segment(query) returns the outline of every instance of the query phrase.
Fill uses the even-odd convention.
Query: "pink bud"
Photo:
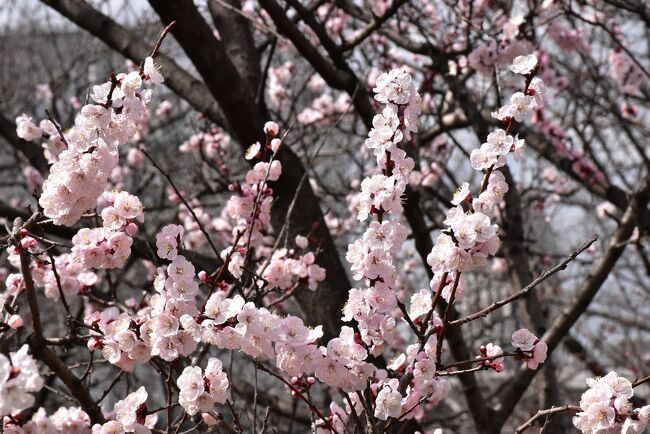
[[[279,126],[274,122],[270,121],[265,123],[264,127],[264,131],[267,135],[271,137],[275,137],[278,135],[279,131]]]
[[[138,302],[135,298],[132,297],[126,300],[125,301],[125,305],[131,309],[135,310],[138,306],[139,303]]]
[[[168,192],[168,199],[171,203],[176,204],[177,204],[181,203],[181,199],[180,197],[175,191],[171,190],[169,191]]]
[[[202,283],[207,283],[208,279],[208,275],[206,271],[202,270],[198,273],[198,277]]]
[[[143,167],[145,157],[142,151],[134,147],[129,150],[127,156],[127,164],[135,169],[139,169]]]
[[[13,379],[19,376],[21,372],[21,369],[17,366],[12,366],[9,373],[9,379]]]
[[[311,385],[315,384],[316,380],[315,378],[310,376],[310,377],[307,378],[307,383]]]
[[[202,413],[201,416],[204,423],[209,426],[215,425],[217,424],[217,420],[208,413]]]
[[[294,377],[291,378],[290,382],[295,385],[300,383],[300,379],[299,378],[294,376]]]
[[[80,100],[78,97],[74,96],[70,98],[70,102],[73,108],[73,109],[78,110],[80,109],[82,105]]]
[[[23,325],[23,320],[21,316],[16,314],[12,315],[11,315],[8,321],[8,326],[15,330],[16,330],[22,327]]]
[[[97,337],[91,337],[88,342],[87,346],[89,350],[93,351],[102,347],[102,341]]]
[[[24,237],[20,242],[21,247],[25,249],[29,249],[35,247],[37,243],[36,240],[30,237]]]
[[[283,142],[279,139],[275,138],[276,139],[271,140],[270,145],[272,152],[277,152],[282,143]]]
[[[135,223],[131,222],[127,224],[126,229],[127,234],[131,236],[136,235],[134,234],[138,231],[138,227]]]

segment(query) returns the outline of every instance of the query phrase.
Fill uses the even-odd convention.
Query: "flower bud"
[[[20,244],[23,249],[30,249],[36,247],[37,242],[36,241],[36,240],[30,237],[25,237],[21,239]]]
[[[278,135],[279,131],[279,127],[277,123],[270,121],[265,123],[264,127],[264,131],[267,135],[271,137],[275,137]]]
[[[126,300],[125,300],[124,304],[129,308],[135,310],[138,306],[139,303],[138,302],[135,298],[131,297]]]
[[[276,138],[270,141],[270,147],[273,153],[277,152],[282,143],[283,142],[279,139]]]
[[[208,413],[202,413],[201,416],[203,421],[206,425],[211,426],[216,425],[218,421]]]
[[[127,234],[131,236],[136,235],[134,234],[138,231],[138,227],[135,223],[131,222],[127,224],[126,229]]]
[[[198,277],[201,282],[206,283],[208,282],[208,275],[206,271],[202,270],[198,272]]]
[[[16,330],[22,327],[24,323],[22,317],[19,315],[15,314],[10,316],[7,323],[12,329]]]
[[[89,340],[87,344],[88,350],[93,351],[102,347],[102,341],[97,337],[92,336]]]

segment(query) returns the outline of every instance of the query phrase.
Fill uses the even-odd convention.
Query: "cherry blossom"
[[[509,69],[516,74],[527,75],[533,72],[538,65],[538,60],[536,54],[530,54],[528,55],[515,57]]]
[[[642,433],[650,420],[650,406],[645,406],[635,410],[629,401],[634,393],[631,382],[625,378],[620,376],[615,372],[610,372],[602,378],[587,379],[588,390],[581,395],[580,406],[581,410],[573,419],[574,426],[584,433],[589,434],[608,430],[612,431],[634,433]]]
[[[512,345],[517,351],[516,358],[518,359],[525,360],[528,368],[534,370],[546,360],[548,347],[546,343],[540,340],[527,329],[519,329],[512,334]]]
[[[402,408],[402,395],[397,391],[392,389],[389,387],[383,387],[378,393],[375,404],[375,417],[384,420],[388,419],[390,417],[397,417],[401,414]]]
[[[179,402],[188,414],[194,415],[200,411],[205,412],[211,410],[216,403],[224,403],[226,400],[226,390],[228,387],[228,380],[225,373],[222,370],[222,365],[220,360],[215,358],[210,358],[205,371],[197,366],[187,366],[177,380],[177,384],[180,390],[179,395]]]
[[[34,396],[30,393],[39,391],[43,386],[44,382],[38,371],[35,361],[28,353],[28,345],[23,345],[18,351],[9,353],[9,357],[0,353],[0,415],[6,415],[19,412],[31,406],[34,402]]]
[[[159,71],[160,67],[156,65],[151,57],[147,57],[144,62],[143,70],[145,77],[145,79],[151,81],[155,85],[161,84],[165,79]]]

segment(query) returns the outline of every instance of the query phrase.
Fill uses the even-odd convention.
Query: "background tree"
[[[18,418],[5,421],[5,428],[23,423],[42,406],[62,433],[65,420],[88,425],[113,419],[107,412],[127,396],[144,409],[133,418],[158,417],[154,430],[178,432],[217,430],[308,432],[313,425],[326,432],[400,431],[509,432],[543,409],[533,421],[550,433],[572,430],[570,414],[586,410],[577,405],[588,377],[603,376],[614,369],[634,385],[633,408],[643,407],[648,397],[648,305],[647,204],[650,199],[648,137],[650,9],[642,2],[610,0],[578,2],[315,1],[124,1],[40,0],[2,3],[0,132],[6,152],[2,158],[0,215],[5,219],[5,317],[1,348],[8,357],[28,341],[45,383]],[[121,360],[109,361],[97,331],[114,320],[110,313],[93,325],[92,312],[136,313],[154,307],[161,283],[154,279],[176,254],[187,259],[197,273],[199,308],[204,315],[211,295],[225,293],[282,315],[296,315],[311,327],[322,326],[321,346],[351,331],[372,365],[404,380],[398,391],[404,397],[411,373],[398,356],[427,336],[437,335],[436,369],[452,390],[439,402],[430,395],[383,421],[377,402],[391,403],[386,387],[374,385],[355,398],[310,377],[281,372],[274,361],[202,341],[190,355],[170,361],[159,355],[131,371]],[[103,109],[128,116],[134,125],[117,149],[120,161],[108,169],[101,190],[127,192],[140,198],[146,218],[137,213],[111,228],[134,237],[129,255],[103,268],[73,259],[88,246],[75,237],[83,227],[96,232],[131,197],[105,194],[70,222],[42,215],[42,186],[60,152],[77,142],[70,129],[81,118],[103,119]],[[367,222],[356,219],[364,206],[363,181],[379,173],[393,175],[409,157],[414,164],[401,193],[402,209],[386,213],[387,219],[404,225],[406,242],[394,255],[396,308],[384,317],[395,319],[396,340],[383,346],[363,341],[366,324],[341,320],[353,288],[377,285],[375,279],[357,279],[350,269],[348,246],[363,237],[372,221],[382,223],[385,209],[370,208]],[[427,258],[442,233],[448,233],[449,210],[459,205],[470,211],[497,171],[508,189],[491,214],[502,243],[486,267],[460,273],[437,270]],[[372,150],[376,118],[390,103],[398,107],[399,131],[409,132],[407,108],[421,105],[416,131],[396,144],[405,152],[403,163]],[[216,359],[227,373],[227,396],[201,419],[179,403],[180,383],[208,375],[221,379]],[[477,165],[475,152],[499,127],[526,143],[524,156],[501,167]],[[524,327],[548,346],[547,360],[536,370],[521,365],[522,349],[511,351],[511,335]],[[406,70],[422,102],[382,100],[383,71]],[[537,100],[529,121],[494,114],[521,91]],[[129,100],[127,80],[145,82],[136,98],[149,106],[149,113],[116,103],[112,98]],[[426,294],[439,314],[413,315],[415,294]],[[518,75],[509,69],[515,57],[536,53],[534,66]],[[616,408],[617,423],[642,418],[631,410]],[[148,90],[155,83],[155,70],[165,78],[148,103]],[[497,352],[487,344],[503,346],[505,371]],[[85,415],[75,410],[56,411],[70,405],[82,407]],[[201,372],[184,372],[187,366],[202,367]],[[591,388],[606,394],[601,382]]]

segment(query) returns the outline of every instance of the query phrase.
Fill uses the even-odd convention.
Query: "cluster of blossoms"
[[[278,368],[289,376],[314,375],[327,384],[332,387],[350,391],[362,388],[372,366],[363,361],[367,354],[364,348],[355,342],[354,331],[348,327],[343,328],[339,337],[331,340],[326,347],[318,347],[318,340],[323,334],[320,326],[314,329],[307,327],[300,318],[290,315],[283,318],[265,308],[258,308],[251,302],[246,303],[239,294],[229,299],[222,290],[212,295],[206,304],[204,315],[196,319],[186,316],[181,319],[183,326],[191,330],[196,338],[222,349],[237,349],[254,358],[262,360],[275,358]]]
[[[413,132],[417,132],[417,119],[420,113],[421,101],[409,74],[403,70],[396,69],[376,77],[375,99],[386,106],[373,120],[373,127],[364,145],[375,155],[380,172],[363,180],[357,206],[357,218],[363,221],[374,215],[378,220],[372,222],[362,236],[348,246],[347,259],[351,264],[354,280],[365,280],[368,288],[351,290],[344,312],[344,321],[356,320],[360,331],[360,339],[373,355],[380,355],[386,346],[397,343],[397,322],[402,315],[397,306],[395,290],[397,276],[394,259],[407,237],[407,229],[398,221],[403,212],[401,198],[407,187],[414,163],[398,145]],[[400,388],[400,380],[390,376],[388,371],[376,370],[371,388],[375,397],[375,417],[385,420],[391,417],[398,417],[417,406],[418,401],[425,397],[434,404],[449,392],[449,384],[444,380],[436,377],[436,358],[437,336],[433,333],[424,345],[414,344],[408,347],[406,353],[399,354],[387,368],[401,376],[407,369],[413,374],[413,379],[406,387]],[[431,308],[430,295],[425,297],[417,296],[412,301],[411,312],[417,317],[429,313]],[[433,313],[432,323],[440,325],[442,321]],[[420,409],[409,413],[406,417],[418,417]]]
[[[154,286],[157,292],[149,299],[148,304],[138,311],[134,320],[127,312],[119,313],[118,308],[110,308],[101,312],[97,311],[85,317],[86,324],[101,333],[89,341],[89,349],[100,349],[105,359],[126,371],[132,371],[135,363],[144,363],[154,356],[158,356],[167,361],[173,361],[179,357],[189,355],[196,349],[197,343],[192,334],[183,327],[182,318],[186,316],[191,319],[199,314],[196,304],[196,296],[199,290],[194,267],[185,257],[174,252],[174,258],[167,267],[160,267],[157,271]]]
[[[115,231],[124,231],[132,237],[137,232],[138,228],[136,222],[144,223],[144,218],[143,207],[138,197],[137,197],[121,190],[120,192],[110,192],[104,193],[103,198],[109,204],[101,212],[103,227]]]
[[[133,240],[129,235],[123,232],[110,230],[111,229],[103,228],[82,228],[73,236],[72,240],[73,244],[72,253],[74,260],[82,264],[86,268],[119,268],[123,267],[131,252],[131,247]]]
[[[319,347],[318,340],[324,335],[320,327],[309,329],[300,318],[289,315],[283,318],[263,307],[258,309],[253,302],[246,302],[242,296],[227,297],[227,285],[222,290],[218,290],[210,296],[201,313],[176,311],[180,314],[180,326],[191,334],[195,342],[202,341],[223,349],[237,349],[249,356],[261,360],[275,359],[278,367],[289,376],[315,375],[322,381],[332,387],[350,391],[362,389],[368,376],[372,374],[372,365],[363,362],[367,354],[366,350],[356,342],[354,331],[348,327],[344,327],[339,337],[331,340],[326,347]],[[199,402],[192,404],[188,398],[188,406],[195,405],[204,405]]]
[[[268,82],[267,89],[269,100],[276,108],[280,108],[289,101],[288,94],[289,87],[288,85],[294,77],[295,64],[290,60],[288,60],[278,67],[270,67],[268,71]]]
[[[493,115],[508,125],[507,130],[497,129],[489,134],[485,143],[478,149],[473,150],[470,156],[472,167],[476,170],[488,170],[488,182],[477,198],[473,199],[467,183],[462,184],[451,203],[457,207],[449,209],[445,223],[449,228],[439,235],[435,245],[427,260],[434,272],[468,271],[485,265],[488,257],[495,254],[499,245],[497,230],[498,226],[492,224],[489,216],[502,200],[508,188],[503,175],[496,169],[506,164],[506,154],[514,153],[516,160],[520,157],[524,147],[524,141],[508,134],[513,122],[531,118],[535,108],[541,107],[544,95],[544,86],[542,80],[534,76],[538,66],[536,55],[517,56],[510,67],[513,72],[523,75],[526,79],[526,88],[524,93],[520,92],[515,93],[508,104],[502,107]],[[471,205],[470,213],[466,213],[463,207],[463,202]]]
[[[146,402],[148,394],[144,386],[125,397],[125,399],[119,401],[114,405],[115,419],[108,422],[102,425],[98,424],[93,425],[92,430],[92,434],[123,434],[132,432],[136,434],[151,434],[151,430],[157,421],[157,415],[148,413]]]
[[[486,142],[482,144],[480,148],[473,150],[470,157],[472,166],[475,170],[484,170],[493,167],[497,168],[506,165],[506,160],[505,156],[512,151],[517,159],[520,157],[525,143],[523,139],[514,138],[506,133],[504,129],[497,129],[488,135]]]
[[[499,245],[497,226],[491,223],[490,217],[509,189],[503,174],[494,170],[506,164],[506,155],[512,152],[518,161],[524,149],[524,140],[511,136],[509,130],[513,122],[531,118],[535,110],[543,105],[545,89],[542,80],[534,76],[538,62],[535,55],[515,57],[511,70],[526,77],[526,93],[518,92],[513,95],[509,103],[492,115],[508,124],[508,129],[497,129],[489,134],[485,143],[478,149],[473,150],[470,156],[472,167],[476,170],[488,170],[488,182],[477,198],[472,197],[468,183],[463,183],[456,193],[451,203],[456,206],[450,209],[444,222],[449,227],[439,235],[427,261],[435,273],[448,273],[454,271],[469,271],[485,265],[488,257],[495,254]],[[471,206],[471,212],[466,213],[463,207],[464,202]],[[432,279],[432,289],[436,279]]]
[[[314,252],[308,252],[298,257],[293,249],[287,249],[283,248],[275,251],[269,259],[268,265],[264,264],[261,266],[259,271],[262,278],[273,288],[278,288],[283,291],[287,291],[295,288],[298,284],[303,283],[311,290],[315,290],[320,282],[325,279],[325,269],[314,263],[315,257]]]
[[[116,402],[113,408],[115,412],[115,420],[109,421],[103,425],[95,424],[92,429],[92,434],[111,434],[115,433],[120,434],[131,432],[137,434],[151,434],[151,429],[155,424],[159,417],[155,414],[149,414],[146,403],[148,395],[145,387],[141,387],[118,402]]]
[[[443,399],[449,393],[451,386],[447,380],[437,376],[437,353],[438,336],[435,332],[427,340],[424,345],[419,344],[412,344],[407,347],[405,353],[400,354],[387,366],[391,370],[400,374],[407,371],[412,373],[413,377],[405,391],[406,398],[398,397],[393,391],[397,390],[399,383],[395,377],[383,382],[383,389],[389,388],[391,393],[384,392],[387,401],[376,403],[375,416],[384,420],[388,417],[399,417],[407,411],[411,411],[407,417],[422,417],[425,411],[421,407],[413,408],[426,396],[427,401],[434,405]],[[442,322],[438,316],[434,314],[432,320],[433,329],[439,331],[442,326]],[[392,413],[385,408],[390,406],[391,402],[394,409]],[[402,407],[397,414],[397,405],[398,401]]]
[[[511,342],[516,351],[515,355],[515,359],[524,360],[529,369],[536,370],[540,364],[546,360],[548,347],[546,343],[540,340],[527,329],[521,329],[514,332],[511,339]]]
[[[44,129],[49,131],[47,122],[42,120],[41,127],[37,126],[34,122],[33,119],[25,114],[22,114],[15,119],[17,136],[22,139],[28,141],[32,141],[40,139],[43,135]]]
[[[494,74],[494,69],[497,64],[507,64],[511,62],[518,56],[530,52],[533,47],[531,43],[526,39],[518,36],[520,25],[520,17],[515,16],[505,23],[501,41],[497,42],[493,41],[486,43],[477,44],[476,48],[467,56],[467,60],[461,58],[457,65],[450,65],[453,72],[457,71],[458,67],[469,66],[478,72],[483,75],[490,75]]]
[[[156,236],[157,255],[162,259],[174,260],[178,254],[178,250],[182,243],[184,232],[183,226],[172,224],[164,226]]]
[[[481,358],[485,358],[489,359],[481,362],[481,365],[494,369],[497,372],[503,372],[504,368],[503,359],[503,349],[498,345],[489,343],[486,345],[480,347],[480,356],[477,356],[477,359]]]
[[[646,79],[642,70],[628,55],[620,50],[612,50],[609,55],[610,71],[611,76],[625,93],[633,94],[638,91]]]
[[[273,199],[273,190],[268,186],[268,182],[277,181],[282,174],[282,165],[277,159],[270,162],[261,161],[255,164],[253,168],[248,171],[243,182],[229,185],[229,189],[234,193],[229,200],[224,209],[223,220],[230,222],[234,239],[243,241],[242,246],[230,246],[221,252],[222,259],[228,262],[228,269],[236,278],[241,277],[244,263],[248,248],[254,248],[262,245],[264,237],[262,233],[263,228],[270,224],[270,212]],[[267,138],[267,145],[264,150],[259,143],[253,144],[247,152],[246,159],[252,159],[264,154],[265,150],[269,150],[275,155],[282,141],[274,137],[278,134],[277,124],[270,122],[265,127]]]
[[[186,356],[192,353],[196,348],[197,342],[183,320],[184,316],[195,317],[199,314],[196,304],[196,296],[199,290],[198,281],[196,280],[194,266],[183,256],[177,254],[168,266],[159,268],[155,277],[154,286],[158,293],[151,297],[149,301],[151,307],[148,318],[140,328],[142,340],[151,348],[152,355],[159,356],[165,360],[171,361],[181,356]]]
[[[44,382],[38,371],[35,361],[28,353],[28,346],[24,345],[16,352],[11,352],[8,357],[0,353],[0,415],[4,416],[19,412],[33,405],[34,401],[34,397],[29,393],[39,391],[43,386]]]
[[[93,272],[85,269],[73,254],[64,253],[54,258],[54,267],[49,263],[50,259],[47,254],[37,250],[37,241],[28,235],[21,238],[21,248],[28,250],[38,260],[30,262],[30,269],[35,287],[42,288],[46,297],[55,301],[60,298],[59,285],[64,297],[74,296],[86,290],[97,282],[98,276]],[[21,273],[8,273],[5,282],[6,290],[5,294],[9,296],[16,296],[23,288],[23,277]],[[15,249],[10,249],[8,258],[8,262],[15,268],[20,269],[20,261],[19,252]],[[57,273],[53,272],[55,267]]]
[[[140,332],[137,325],[127,313],[120,314],[119,309],[112,307],[101,312],[97,311],[85,317],[85,323],[98,332],[99,336],[91,337],[87,345],[90,350],[101,349],[102,354],[107,361],[119,367],[123,370],[129,372],[133,370],[135,362],[145,362],[151,358],[151,349],[139,339]]]
[[[88,288],[97,283],[98,277],[94,272],[85,269],[83,265],[77,261],[74,255],[65,253],[55,257],[54,263],[58,276],[58,282],[52,266],[44,262],[36,262],[35,266],[32,270],[32,276],[37,287],[43,287],[45,296],[55,301],[60,298],[59,287],[59,282],[64,296],[68,297],[76,295],[83,292]]]
[[[179,403],[189,415],[194,415],[198,412],[208,412],[214,407],[215,403],[224,404],[227,398],[226,393],[229,384],[227,376],[222,367],[222,363],[219,359],[213,358],[209,358],[205,371],[197,366],[187,366],[177,380],[177,384],[179,388]]]
[[[458,205],[448,211],[446,219],[443,223],[449,227],[448,232],[439,235],[431,252],[427,258],[427,262],[435,273],[448,273],[452,271],[467,271],[482,267],[487,263],[487,259],[490,255],[494,255],[498,249],[499,243],[497,232],[498,226],[491,223],[490,216],[478,211],[468,214],[463,210],[462,206]],[[432,288],[436,288],[435,283],[441,276],[435,276],[431,283]]]
[[[417,117],[420,111],[420,99],[409,74],[405,71],[396,69],[381,75],[376,79],[375,100],[386,104],[385,108],[373,118],[373,127],[365,144],[374,153],[381,172],[366,178],[362,181],[357,206],[357,218],[363,221],[372,215],[378,218],[369,225],[363,236],[349,245],[346,258],[351,265],[354,280],[364,279],[368,286],[364,289],[352,288],[344,312],[343,321],[357,320],[362,339],[374,354],[381,354],[385,343],[394,343],[396,320],[392,313],[397,307],[394,293],[396,274],[393,257],[400,249],[407,236],[407,229],[398,221],[403,211],[401,197],[405,192],[414,163],[398,145],[404,138],[417,130]],[[383,219],[387,215],[393,216],[391,220]]]
[[[17,118],[18,135],[35,141],[45,132],[51,137],[58,137],[50,153],[52,164],[49,175],[43,185],[43,192],[39,200],[46,216],[53,219],[54,223],[69,226],[77,222],[85,211],[94,207],[118,161],[118,146],[126,143],[138,130],[138,126],[147,116],[147,106],[151,99],[151,90],[141,90],[143,78],[157,84],[163,81],[162,77],[155,67],[151,58],[146,58],[143,73],[136,71],[126,74],[119,74],[114,80],[94,87],[91,96],[95,103],[82,107],[73,127],[64,133],[59,133],[54,125],[49,121],[41,123],[42,128],[37,127],[25,116]]]
[[[80,229],[72,239],[73,245],[72,252],[74,260],[82,264],[86,268],[121,268],[130,255],[133,242],[132,236],[137,232],[138,228],[136,222],[144,222],[143,206],[137,197],[123,191],[121,192],[105,192],[103,198],[108,203],[101,213],[103,227],[90,229],[86,228]]]
[[[60,407],[52,415],[48,416],[44,408],[40,408],[35,412],[30,420],[24,423],[20,420],[20,416],[16,417],[5,417],[3,421],[3,432],[7,434],[90,434],[90,418],[81,408],[75,407]]]
[[[580,410],[573,419],[573,425],[585,434],[593,434],[607,432],[614,432],[626,434],[642,434],[650,422],[650,405],[635,409],[630,401],[634,393],[632,383],[624,377],[618,376],[616,372],[611,372],[603,377],[587,380],[588,390],[581,395]]]
[[[310,124],[334,119],[347,111],[350,103],[350,96],[346,93],[340,93],[338,97],[335,100],[330,94],[322,93],[321,95],[313,100],[311,106],[304,109],[296,116],[299,123],[306,124]],[[317,91],[312,88],[312,90]]]
[[[187,140],[179,146],[178,150],[183,153],[196,153],[201,157],[210,158],[217,166],[222,173],[228,174],[229,170],[224,160],[227,151],[230,147],[231,138],[218,127],[215,127],[208,130],[193,135]]]

